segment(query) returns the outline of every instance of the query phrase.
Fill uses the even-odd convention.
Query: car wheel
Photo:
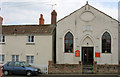
[[[10,73],[7,71],[2,72],[5,74],[3,75],[7,75],[6,76]]]
[[[27,76],[31,76],[32,75],[31,71],[27,71],[26,74]]]

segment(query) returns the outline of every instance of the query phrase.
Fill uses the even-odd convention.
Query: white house
[[[41,18],[39,20],[39,25],[2,25],[0,29],[2,29],[2,35],[0,37],[1,52],[0,56],[1,58],[1,63],[5,64],[8,61],[27,61],[25,62],[33,64],[39,67],[41,67],[41,64],[44,68],[44,66],[47,67],[42,69],[47,69],[48,65],[48,61],[52,61],[52,58],[53,54],[52,56],[53,44],[52,46],[53,42],[53,38],[52,34],[54,33],[54,20],[56,19],[52,18],[51,23],[52,24],[44,24],[44,19],[42,14],[41,13]],[[53,15],[55,11],[51,12],[53,13],[51,17],[54,17],[54,15]],[[47,70],[46,71],[47,73]]]

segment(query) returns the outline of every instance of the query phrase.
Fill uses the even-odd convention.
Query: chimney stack
[[[51,24],[56,25],[57,14],[55,10],[53,10],[51,14]]]
[[[0,27],[2,25],[3,19],[0,15]]]
[[[44,25],[44,19],[42,14],[40,14],[39,23],[39,25]]]

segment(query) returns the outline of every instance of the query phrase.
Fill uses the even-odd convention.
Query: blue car
[[[26,74],[28,76],[35,74],[37,75],[42,72],[41,71],[39,68],[37,68],[32,66],[27,63],[20,61],[22,62],[18,61],[9,61],[11,62],[7,62],[3,67],[3,73],[4,75],[13,74]]]

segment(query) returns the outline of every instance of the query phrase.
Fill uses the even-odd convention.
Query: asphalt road
[[[67,75],[44,75],[34,76],[30,76],[31,77],[120,77],[120,75],[98,75],[88,74],[80,75],[76,75],[70,74],[72,75],[68,74],[69,75],[65,74]],[[7,76],[1,76],[4,77],[28,77],[28,76],[20,75],[11,75]]]

